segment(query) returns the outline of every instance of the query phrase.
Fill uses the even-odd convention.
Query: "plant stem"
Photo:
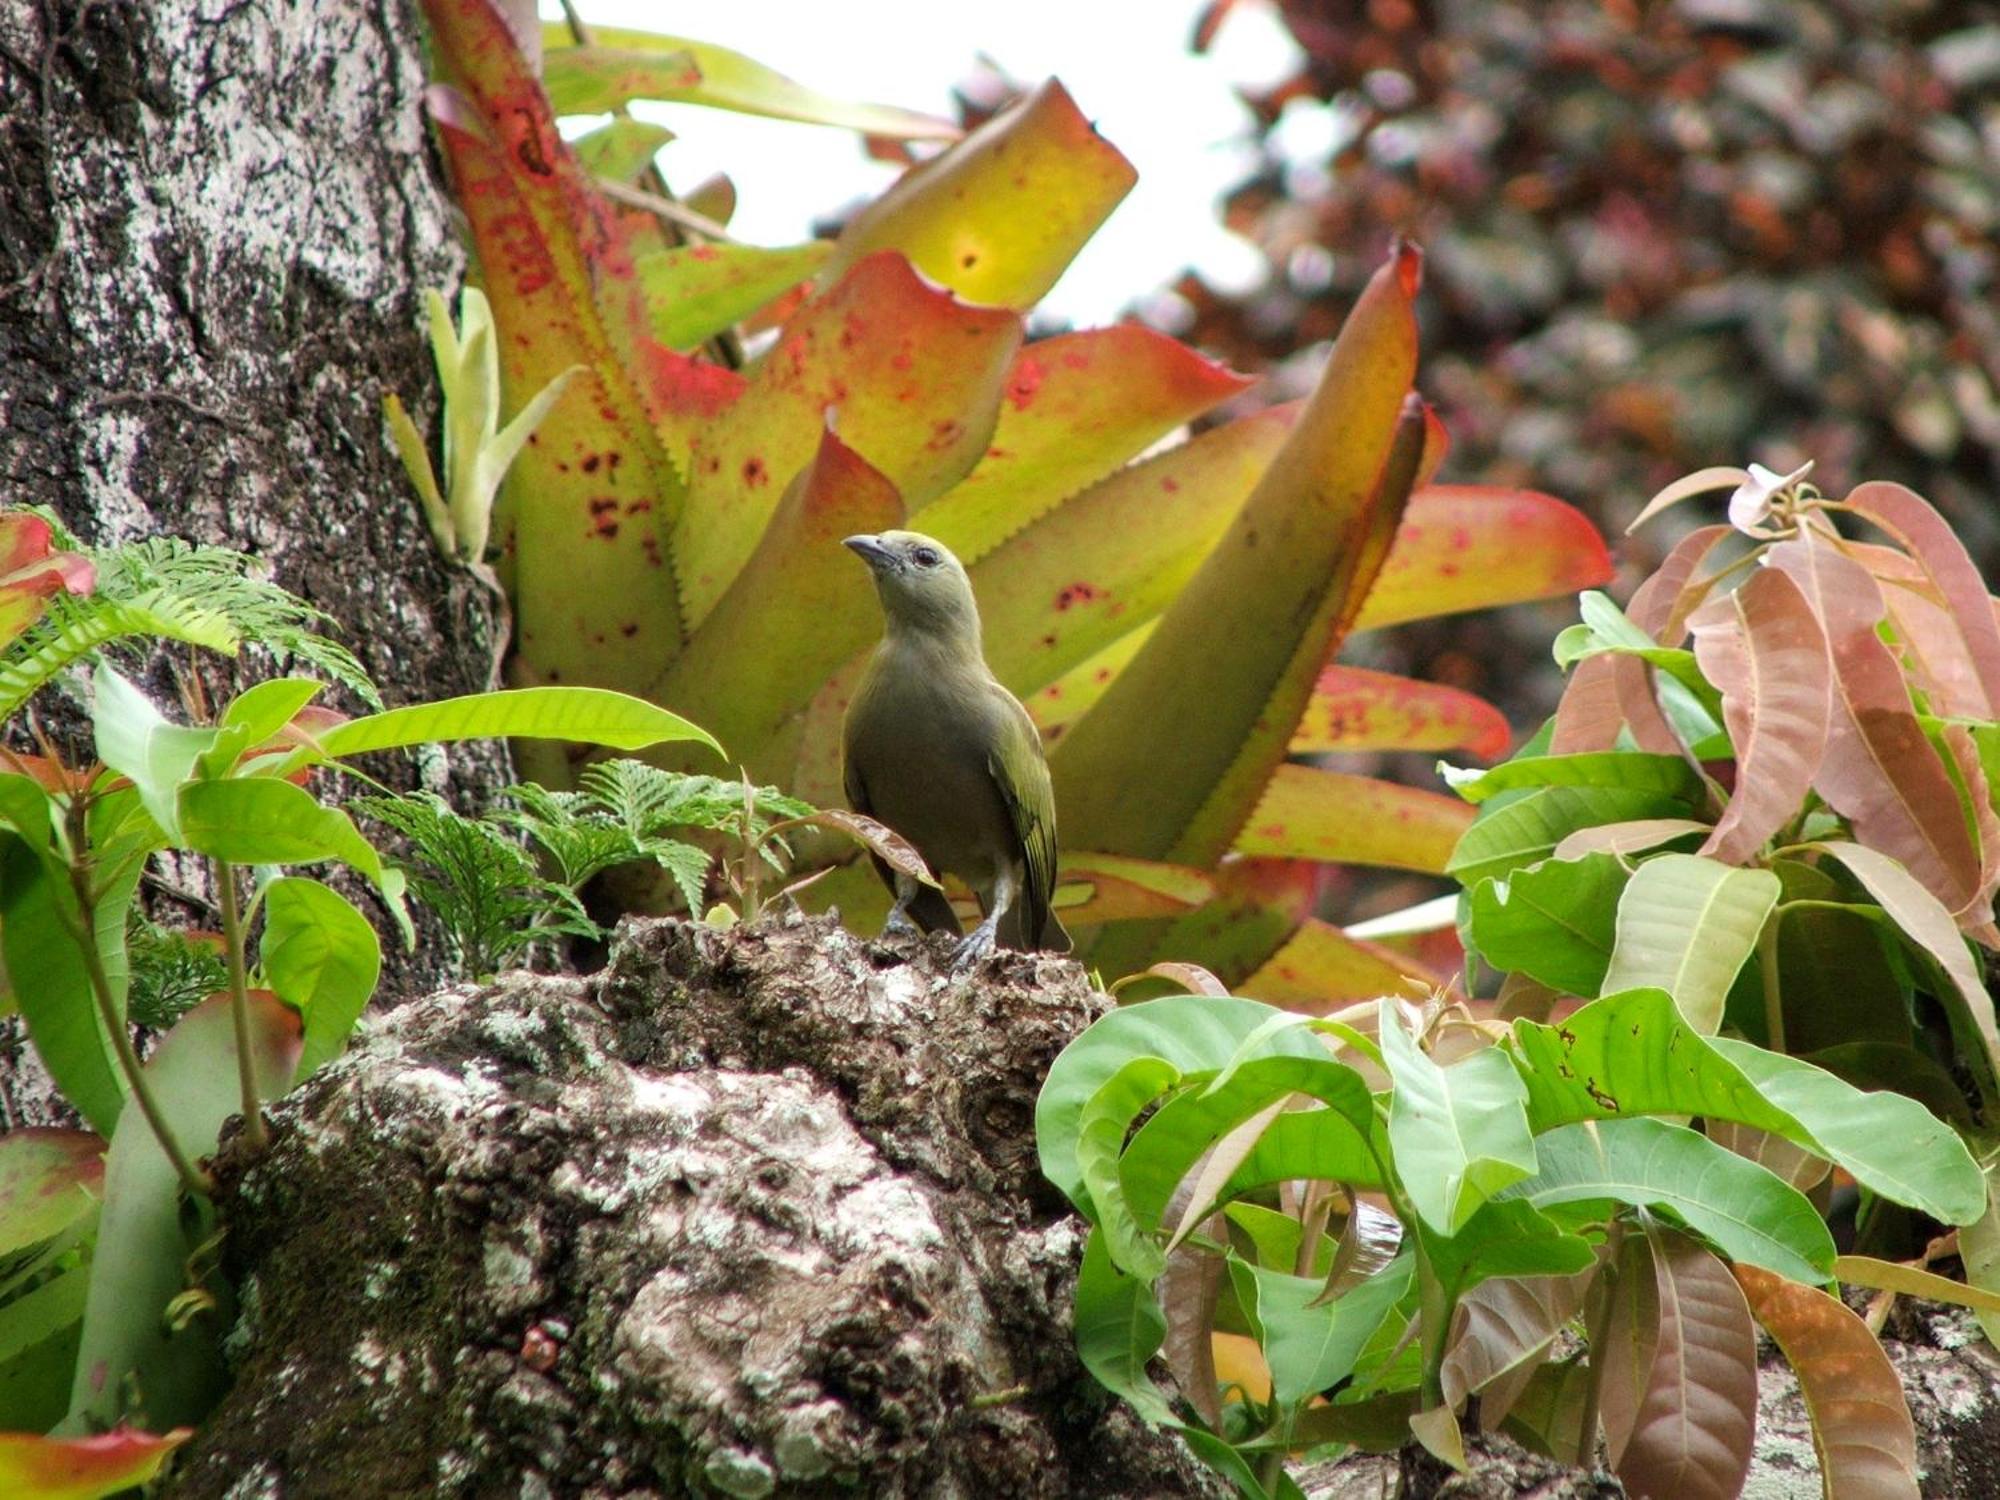
[[[1576,1467],[1588,1469],[1595,1466],[1603,1372],[1607,1362],[1603,1345],[1608,1327],[1613,1301],[1618,1289],[1618,1259],[1625,1227],[1622,1219],[1613,1218],[1608,1229],[1604,1258],[1597,1285],[1598,1300],[1587,1325],[1587,1377],[1575,1459]]]
[[[269,1132],[263,1117],[255,1074],[244,956],[244,933],[238,904],[233,865],[219,859],[214,861],[224,939],[246,1141],[252,1150],[261,1152],[269,1145]]]
[[[1766,921],[1758,937],[1757,949],[1762,985],[1767,1035],[1764,1043],[1770,1050],[1781,1053],[1786,1051],[1779,966],[1778,937],[1780,914],[1775,911]]]
[[[74,862],[69,864],[69,875],[81,922],[69,932],[82,957],[96,1005],[132,1095],[165,1155],[188,1190],[206,1198],[214,1193],[214,1180],[190,1160],[168,1123],[155,1095],[131,1040],[129,1028],[119,1009],[96,942],[96,905],[86,868]],[[67,914],[62,914],[65,926],[69,925]]]

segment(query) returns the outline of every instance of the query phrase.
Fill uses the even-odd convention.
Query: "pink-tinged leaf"
[[[1460,1299],[1453,1317],[1450,1345],[1441,1371],[1446,1401],[1455,1407],[1469,1394],[1487,1391],[1503,1377],[1520,1371],[1522,1378],[1541,1362],[1554,1340],[1578,1315],[1594,1272],[1562,1277],[1494,1277],[1475,1286]],[[1495,1403],[1491,1398],[1482,1402],[1481,1423],[1490,1429],[1504,1419],[1508,1403]]]
[[[1658,1317],[1651,1368],[1637,1398],[1628,1438],[1611,1444],[1613,1468],[1635,1500],[1736,1500],[1750,1465],[1757,1397],[1756,1335],[1748,1304],[1729,1268],[1704,1246],[1675,1230],[1650,1231]],[[1607,1368],[1606,1425],[1610,1437],[1609,1388],[1612,1366]]]
[[[1976,564],[1948,522],[1923,498],[1899,483],[1876,481],[1860,484],[1846,498],[1845,505],[1894,537],[1933,581],[1961,636],[1963,657],[1971,666],[1970,681],[1954,672],[1954,689],[1969,696],[1975,684],[1981,696],[1981,705],[1966,716],[1984,719],[2000,718],[2000,624],[1996,624],[1988,591]]]
[[[1723,489],[1731,489],[1750,479],[1748,471],[1733,467],[1712,467],[1678,478],[1653,496],[1626,529],[1628,534],[1669,507],[1690,497]]]
[[[1560,755],[1613,750],[1625,720],[1619,697],[1616,669],[1620,658],[1608,653],[1584,658],[1575,664],[1558,704],[1550,744],[1550,753]]]
[[[1710,830],[1709,824],[1689,819],[1663,818],[1636,820],[1581,828],[1564,837],[1556,846],[1551,857],[1558,860],[1572,860],[1593,852],[1634,853],[1656,848],[1673,840],[1697,834],[1706,836]]]
[[[122,1427],[100,1435],[77,1438],[59,1438],[20,1433],[0,1433],[0,1493],[21,1500],[96,1500],[145,1484],[156,1476],[168,1455],[193,1435],[193,1428],[179,1428],[161,1437]]]
[[[840,238],[835,270],[887,249],[902,253],[925,276],[974,302],[1024,310],[1037,303],[1137,180],[1131,164],[1097,132],[1060,83],[1051,79],[932,160],[918,165],[850,220]]]
[[[1163,614],[1157,629],[1095,707],[1057,743],[1051,757],[1062,827],[1073,841],[1088,847],[1207,866],[1230,848],[1278,764],[1319,674],[1351,627],[1384,562],[1414,479],[1425,430],[1421,404],[1409,393],[1418,354],[1413,302],[1420,278],[1420,254],[1402,246],[1372,278],[1350,313],[1317,386],[1285,443],[1196,575]],[[1156,753],[1162,704],[1200,704],[1175,722],[1173,756]]]
[[[162,1317],[169,1301],[184,1289],[190,1251],[181,1216],[182,1183],[139,1108],[123,1110],[106,1158],[103,1206],[65,1426],[108,1425],[118,1419],[134,1378],[155,1420],[179,1422],[204,1414],[220,1392],[219,1331],[208,1321],[176,1333]],[[189,1010],[166,1034],[143,1066],[165,1121],[185,1151],[196,1158],[213,1153],[223,1124],[240,1110],[235,1021],[228,995],[218,993]],[[303,1049],[302,1018],[268,991],[256,990],[247,997],[252,1076],[262,1100],[276,1099],[288,1089]]]
[[[1918,944],[1945,972],[1996,1062],[2000,1062],[2000,1025],[1996,1025],[1994,1004],[1956,922],[1940,901],[1899,862],[1878,850],[1855,843],[1840,841],[1821,844],[1820,849],[1848,869],[1909,939]]]
[[[1387,558],[1353,628],[1374,629],[1416,620],[1573,593],[1602,585],[1614,575],[1604,538],[1582,513],[1564,502],[1533,491],[1470,485],[1429,485],[1413,493]]]
[[[1901,551],[1885,546],[1843,541],[1842,551],[1866,568],[1880,586],[1897,650],[1913,686],[1922,691],[1932,713],[1971,718],[1987,718],[1986,695],[1957,619],[1923,566]]]
[[[1018,317],[1004,310],[972,307],[925,283],[900,256],[886,252],[862,260],[794,317],[751,372],[748,385],[726,409],[709,415],[689,405],[674,420],[686,453],[690,491],[674,541],[689,628],[699,625],[751,555],[791,479],[812,459],[829,416],[842,441],[889,479],[912,512],[962,478],[988,446],[1022,328]]]
[[[1959,724],[1945,724],[1938,733],[1962,789],[1961,803],[1970,814],[1982,862],[1979,889],[1960,919],[1960,926],[1986,948],[2000,950],[2000,930],[1993,925],[1993,905],[1996,888],[2000,888],[2000,813],[1996,813],[1991,785],[1977,747],[1968,728]]]
[[[1737,771],[1730,803],[1700,852],[1728,863],[1746,864],[1800,811],[1819,769],[1831,724],[1831,662],[1825,637],[1803,593],[1786,573],[1760,568],[1734,593],[1709,601],[1689,617],[1697,661],[1705,677],[1722,693],[1724,720],[1736,753]]]
[[[865,815],[839,809],[825,809],[813,813],[775,823],[766,832],[766,837],[779,836],[795,828],[810,827],[832,830],[859,844],[895,871],[916,879],[927,886],[939,887],[939,882],[927,866],[915,846],[880,821]]]
[[[1220,1427],[1222,1416],[1215,1357],[1214,1322],[1225,1272],[1223,1256],[1182,1246],[1168,1254],[1166,1269],[1154,1289],[1167,1325],[1160,1353],[1182,1394],[1212,1427]],[[1206,1220],[1205,1232],[1226,1242],[1227,1226],[1218,1214]]]
[[[1304,1014],[1322,1014],[1345,1004],[1389,995],[1405,996],[1427,992],[1433,982],[1430,974],[1379,943],[1351,938],[1335,925],[1310,917],[1254,972],[1236,986],[1235,993]]]
[[[1677,647],[1685,635],[1685,619],[1705,601],[1714,581],[1714,573],[1702,567],[1732,530],[1727,525],[1699,528],[1685,536],[1634,593],[1626,613],[1629,619],[1662,646]],[[1654,694],[1651,668],[1633,656],[1614,657],[1611,676],[1622,717],[1638,747],[1651,753],[1682,754],[1685,749],[1663,713]]]
[[[17,1128],[0,1136],[0,1257],[42,1242],[93,1209],[101,1198],[106,1144],[100,1136],[85,1130],[44,1127]]]
[[[1037,340],[1019,352],[1008,375],[1005,400],[987,452],[963,482],[923,510],[914,524],[945,542],[968,565],[1183,424],[1243,389],[1250,382],[1172,339],[1133,323]]]
[[[1220,979],[1198,964],[1164,961],[1113,982],[1109,991],[1115,995],[1125,986],[1149,979],[1161,979],[1173,984],[1185,993],[1218,997],[1227,996],[1230,992]]]
[[[757,779],[787,777],[796,758],[796,717],[821,683],[880,636],[880,612],[867,570],[839,542],[849,535],[875,533],[902,525],[903,504],[893,484],[828,429],[809,465],[795,476],[757,540],[755,551],[674,661],[644,689],[645,696],[705,725]],[[768,650],[771,641],[786,642],[783,651]],[[753,673],[740,670],[748,661],[759,664]]]
[[[1733,1271],[1757,1319],[1775,1339],[1797,1377],[1808,1410],[1827,1500],[1917,1500],[1921,1492],[1915,1430],[1896,1368],[1867,1324],[1835,1297],[1753,1266],[1737,1265]]]
[[[1089,925],[1127,919],[1178,916],[1214,898],[1215,884],[1205,872],[1184,866],[1092,853],[1065,854],[1060,861],[1055,906],[1066,925]]]
[[[1287,764],[1272,773],[1265,791],[1235,842],[1236,851],[1245,854],[1402,868],[1429,873],[1442,873],[1458,840],[1477,810],[1453,796],[1330,770]]]
[[[1358,668],[1335,665],[1323,669],[1289,747],[1290,754],[1372,750],[1465,751],[1489,761],[1505,754],[1511,733],[1504,714],[1476,695],[1446,686]]]
[[[1784,570],[1799,585],[1826,631],[1833,658],[1833,724],[1814,788],[1853,828],[1858,842],[1900,861],[1953,914],[1968,913],[1984,884],[1984,867],[1949,772],[1916,719],[1901,668],[1875,628],[1886,612],[1878,587],[1868,572],[1825,539],[1810,538],[1776,544],[1767,554],[1771,566]]]
[[[549,93],[559,114],[593,114],[614,111],[635,99],[694,104],[775,119],[826,125],[895,140],[953,140],[961,133],[950,121],[895,107],[851,102],[809,89],[739,53],[704,41],[627,28],[592,26],[592,47],[577,47],[564,21],[543,24],[544,68]]]
[[[53,531],[44,519],[26,511],[0,511],[0,646],[8,644],[42,616],[48,598],[55,593],[87,594],[95,586],[94,564],[80,554],[53,550]]]
[[[969,571],[982,610],[989,663],[1002,681],[1026,698],[1158,616],[1182,595],[1239,513],[1296,424],[1297,409],[1284,407],[1239,420],[1114,474],[1055,508],[980,559]],[[955,545],[955,536],[940,530],[940,539]]]

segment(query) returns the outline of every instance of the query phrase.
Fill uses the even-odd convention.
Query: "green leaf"
[[[1455,1235],[1488,1197],[1535,1171],[1537,1157],[1525,1109],[1528,1093],[1508,1056],[1497,1049],[1482,1049],[1445,1068],[1435,1064],[1403,1027],[1393,1002],[1381,1002],[1379,1034],[1384,1059],[1394,1085],[1387,1127],[1399,1177],[1414,1209],[1439,1235]]]
[[[257,683],[237,695],[224,710],[220,722],[222,728],[243,730],[246,744],[252,747],[263,744],[281,731],[323,690],[324,684],[309,678],[286,677]],[[217,767],[211,774],[219,774],[225,768]]]
[[[1657,794],[1693,804],[1703,792],[1700,777],[1682,756],[1625,751],[1557,755],[1521,756],[1486,770],[1462,770],[1443,765],[1439,769],[1447,782],[1466,802],[1481,803],[1503,791],[1546,786],[1620,787]]]
[[[84,1313],[89,1280],[89,1265],[80,1263],[65,1269],[28,1292],[0,1306],[0,1366],[11,1362],[38,1344],[81,1321]]]
[[[1472,818],[1467,808],[1451,798],[1429,790],[1313,766],[1282,764],[1275,768],[1255,808],[1233,844],[1236,852],[1248,855],[1296,858],[1407,869],[1428,873],[1441,873]]]
[[[1836,1249],[1824,1222],[1808,1200],[1763,1167],[1713,1143],[1690,1129],[1642,1117],[1567,1125],[1537,1137],[1538,1171],[1502,1193],[1545,1209],[1553,1205],[1609,1201],[1671,1210],[1685,1225],[1708,1238],[1729,1258],[1762,1266],[1798,1282],[1817,1283],[1830,1279]]]
[[[1957,1134],[1916,1101],[1888,1091],[1858,1089],[1814,1065],[1728,1039],[1700,1037],[1663,990],[1617,993],[1583,1007],[1555,1027],[1517,1020],[1514,1044],[1528,1091],[1530,1126],[1539,1133],[1574,1121],[1647,1115],[1698,1116],[1762,1129],[1835,1162],[1872,1190],[1948,1223],[1967,1223],[1983,1210],[1984,1194],[1978,1169]]]
[[[1597,1257],[1591,1244],[1519,1198],[1505,1198],[1483,1203],[1455,1236],[1441,1237],[1420,1226],[1431,1271],[1453,1299],[1494,1277],[1538,1277],[1574,1275],[1591,1267]]]
[[[148,812],[171,839],[178,841],[180,834],[176,813],[176,795],[181,783],[191,775],[197,761],[217,743],[218,731],[212,728],[191,728],[173,724],[133,685],[101,660],[94,674],[95,704],[93,722],[97,754],[108,768],[130,778]]]
[[[1547,859],[1564,837],[1586,827],[1645,819],[1686,817],[1691,809],[1684,800],[1631,787],[1577,787],[1555,786],[1529,791],[1517,798],[1488,804],[1461,838],[1445,870],[1468,887],[1487,877],[1507,875],[1512,870]]]
[[[371,924],[344,897],[318,881],[300,877],[280,877],[265,887],[262,898],[266,917],[258,955],[266,980],[279,996],[303,1014],[303,1043],[296,1079],[301,1080],[341,1052],[348,1035],[374,991],[381,968],[380,942]]]
[[[776,249],[734,244],[705,244],[674,247],[640,256],[634,261],[655,337],[669,348],[688,351],[737,324],[786,291],[813,276],[835,251],[831,241],[810,241],[801,245]]]
[[[604,125],[569,141],[584,171],[593,176],[631,183],[651,166],[658,151],[675,138],[673,132],[655,123],[637,120],[628,116],[615,116]]]
[[[1575,860],[1547,860],[1512,872],[1505,879],[1485,879],[1469,891],[1469,928],[1472,948],[1499,970],[1524,974],[1564,993],[1591,998],[1600,991],[1614,945],[1619,897],[1631,875],[1623,861],[1611,853],[1594,853]]]
[[[1416,1267],[1414,1256],[1406,1253],[1330,1303],[1320,1301],[1326,1289],[1323,1278],[1297,1276],[1248,1264],[1234,1253],[1228,1257],[1228,1268],[1240,1305],[1251,1322],[1271,1371],[1274,1397],[1283,1407],[1298,1404],[1351,1376],[1361,1352],[1408,1290]]]
[[[181,1222],[181,1182],[141,1110],[131,1108],[121,1118],[106,1160],[105,1199],[65,1432],[112,1425],[122,1416],[128,1379],[137,1378],[150,1422],[165,1425],[200,1418],[224,1385],[217,1341],[226,1319],[200,1319],[176,1334],[162,1318],[169,1301],[184,1288],[190,1250]],[[198,1157],[213,1152],[222,1124],[240,1108],[235,1024],[228,998],[219,994],[193,1009],[162,1040],[144,1068],[166,1123],[186,1153]],[[253,994],[248,1001],[253,1072],[260,1099],[274,1099],[286,1090],[294,1073],[301,1040],[299,1017],[274,998]]]
[[[1652,987],[1667,990],[1696,1030],[1712,1036],[1720,1025],[1726,998],[1739,970],[1750,957],[1782,891],[1779,877],[1768,870],[1735,868],[1701,856],[1668,853],[1646,861],[1636,870],[1619,900],[1616,942],[1603,987],[1610,992]]]
[[[693,740],[721,753],[721,747],[700,728],[677,715],[629,694],[588,687],[547,686],[489,692],[402,707],[339,724],[318,737],[319,748],[328,758],[339,758],[374,750],[482,738],[531,738],[564,740],[633,750],[668,741]]]
[[[1119,1185],[1119,1157],[1133,1120],[1181,1079],[1179,1071],[1163,1059],[1146,1055],[1130,1058],[1089,1097],[1078,1122],[1076,1153],[1097,1226],[1103,1231],[1109,1252],[1120,1269],[1150,1282],[1164,1272],[1166,1261],[1161,1247],[1129,1212]]]
[[[370,879],[393,907],[399,901],[402,879],[384,867],[379,854],[341,810],[323,806],[305,790],[282,780],[257,777],[184,784],[180,799],[180,816],[187,848],[235,864],[298,864],[340,860]]]

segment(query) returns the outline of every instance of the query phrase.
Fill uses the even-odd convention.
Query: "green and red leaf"
[[[44,613],[47,598],[58,592],[86,594],[94,587],[95,567],[84,555],[54,549],[52,527],[42,518],[27,511],[0,511],[0,647],[15,639]]]
[[[179,1428],[160,1437],[123,1427],[91,1437],[59,1438],[20,1433],[0,1433],[0,1492],[21,1500],[98,1500],[144,1484],[156,1476],[168,1455],[193,1435],[193,1428]]]
[[[778,249],[732,244],[697,244],[672,247],[637,257],[635,266],[654,338],[669,349],[688,351],[738,323],[817,273],[834,251],[830,241],[816,241]]]
[[[1252,856],[1294,858],[1407,869],[1440,874],[1477,810],[1457,798],[1424,789],[1323,769],[1285,763],[1272,772],[1263,793],[1235,841],[1236,852]]]
[[[1449,686],[1335,664],[1323,669],[1288,749],[1293,755],[1374,750],[1444,751],[1461,749],[1484,760],[1504,756],[1512,733],[1503,713],[1476,695]]]
[[[1427,992],[1435,976],[1383,945],[1350,937],[1335,925],[1309,917],[1252,973],[1235,986],[1235,993],[1294,1011],[1316,1015],[1349,1003],[1390,995],[1405,996]]]
[[[44,1241],[93,1209],[102,1196],[106,1142],[91,1131],[50,1127],[26,1127],[0,1134],[0,1257]]]

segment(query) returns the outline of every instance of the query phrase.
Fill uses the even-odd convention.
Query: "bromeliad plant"
[[[1756,1407],[1756,1326],[1761,1323],[1791,1359],[1807,1400],[1830,1494],[1917,1495],[1915,1433],[1893,1367],[1865,1323],[1828,1292],[1836,1278],[1873,1286],[1909,1273],[1863,1257],[1840,1256],[1816,1207],[1777,1171],[1710,1138],[1729,1128],[1838,1165],[1867,1191],[1952,1225],[1972,1223],[1986,1208],[1983,1176],[1955,1133],[1912,1099],[1861,1090],[1806,1062],[1699,1029],[1664,989],[1609,992],[1557,1023],[1477,1021],[1464,1006],[1383,1001],[1313,1020],[1222,995],[1175,996],[1127,1006],[1099,1020],[1057,1059],[1038,1103],[1037,1134],[1043,1170],[1092,1224],[1076,1294],[1076,1338],[1085,1365],[1150,1421],[1173,1426],[1247,1497],[1297,1497],[1286,1457],[1337,1447],[1394,1448],[1412,1437],[1462,1467],[1462,1428],[1477,1396],[1477,1418],[1565,1461],[1594,1466],[1600,1440],[1633,1496],[1732,1500],[1749,1466]],[[1147,1370],[1157,1356],[1173,1371],[1183,1401],[1172,1401]]]
[[[1107,922],[1089,956],[1110,971],[1140,970],[1160,954],[1195,960],[1273,1000],[1379,993],[1412,966],[1313,917],[1321,860],[1440,870],[1468,815],[1452,798],[1293,762],[1324,750],[1419,747],[1496,751],[1505,741],[1498,715],[1465,695],[1329,664],[1350,631],[1562,592],[1608,576],[1603,544],[1574,511],[1539,494],[1431,484],[1445,443],[1415,398],[1417,252],[1399,250],[1355,306],[1312,398],[1229,422],[1157,453],[1152,445],[1241,390],[1242,380],[1150,330],[1128,325],[1024,342],[1024,316],[1132,184],[1132,170],[1054,82],[911,170],[832,241],[772,250],[742,245],[633,184],[661,137],[623,116],[568,145],[556,119],[661,98],[817,120],[920,143],[956,136],[942,121],[823,100],[723,49],[641,33],[598,31],[590,47],[551,31],[539,81],[488,0],[426,0],[440,80],[429,96],[496,330],[503,388],[513,408],[580,365],[509,474],[494,517],[495,571],[515,603],[514,683],[588,682],[672,703],[715,730],[752,775],[820,803],[839,799],[837,723],[879,623],[869,594],[835,544],[842,535],[913,524],[947,541],[973,573],[994,670],[1027,702],[1049,742],[1069,872],[1091,906],[1064,919]],[[856,868],[817,888],[859,921],[880,914],[880,885]],[[575,767],[546,746],[524,762],[534,780],[567,786]],[[729,350],[739,328],[768,342],[738,369]]]

